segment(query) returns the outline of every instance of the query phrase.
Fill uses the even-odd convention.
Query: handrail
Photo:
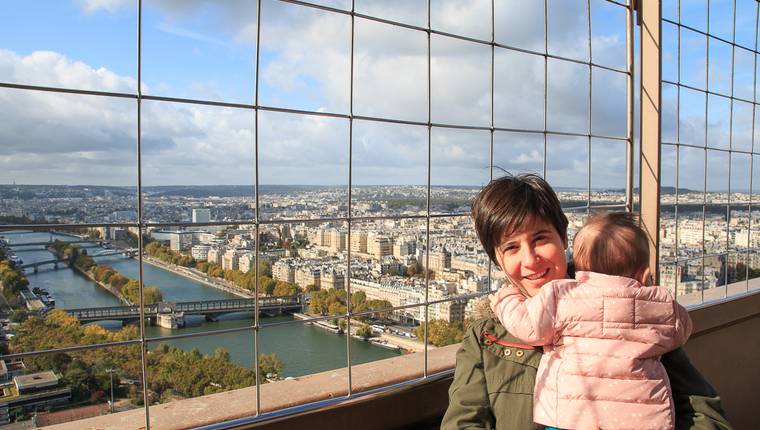
[[[388,396],[400,393],[451,377],[454,373],[454,368],[431,374],[426,377],[417,378],[386,386],[376,388],[342,397],[317,401],[265,413],[259,415],[216,423],[195,428],[199,430],[244,429],[250,428],[250,426],[276,420],[282,418],[291,418],[302,414],[324,412],[360,401],[364,402],[373,401]]]

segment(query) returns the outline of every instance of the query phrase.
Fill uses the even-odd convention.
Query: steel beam
[[[637,1],[641,26],[640,56],[641,60],[641,82],[640,91],[641,109],[640,134],[641,138],[640,161],[640,205],[641,225],[648,237],[650,250],[650,267],[654,276],[659,278],[659,236],[661,164],[660,157],[661,123],[660,119],[661,103],[661,2],[657,0]]]

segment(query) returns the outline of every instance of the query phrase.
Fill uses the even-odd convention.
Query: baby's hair
[[[584,225],[575,236],[573,246],[573,260],[577,271],[592,271],[616,276],[635,277],[648,267],[649,261],[649,248],[646,234],[639,226],[635,215],[625,212],[609,212],[605,213],[592,214]]]

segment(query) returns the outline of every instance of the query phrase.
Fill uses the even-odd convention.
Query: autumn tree
[[[428,322],[428,339],[431,344],[439,347],[461,342],[464,336],[464,330],[462,322],[448,322],[444,320],[436,319]],[[416,330],[416,336],[422,340],[424,337],[424,325],[420,325]]]
[[[276,296],[293,296],[299,293],[299,288],[295,285],[287,282],[281,281],[277,281],[275,288],[274,286],[273,295]]]

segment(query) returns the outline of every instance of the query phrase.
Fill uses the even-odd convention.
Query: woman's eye
[[[513,253],[517,248],[516,246],[507,246],[503,248],[502,249],[502,253],[505,254]]]

